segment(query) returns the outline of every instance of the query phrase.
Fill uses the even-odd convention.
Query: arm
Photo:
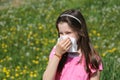
[[[45,72],[44,72],[43,76],[43,80],[56,80],[54,79],[55,77],[55,76],[58,64],[59,64],[60,59],[56,56],[54,55],[52,59],[49,60],[48,65]]]
[[[90,80],[100,80],[100,71],[99,70],[93,74],[92,75],[90,78]]]
[[[57,56],[55,55],[51,58],[50,59],[48,65],[45,72],[44,72],[43,76],[43,80],[55,80],[55,77],[58,65],[60,61],[60,58]],[[71,42],[69,38],[66,39],[61,41],[62,42],[57,43],[56,47],[55,52],[57,55],[62,56],[67,50],[68,52],[68,50],[71,46]]]

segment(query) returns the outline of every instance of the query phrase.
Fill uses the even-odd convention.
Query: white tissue
[[[72,43],[72,45],[70,49],[69,48],[68,52],[77,52],[77,42],[75,38],[67,36],[63,36],[59,38],[58,37],[58,42],[62,40],[67,38],[68,37],[69,37]]]

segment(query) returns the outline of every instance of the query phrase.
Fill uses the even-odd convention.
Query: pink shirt
[[[63,69],[61,73],[62,74],[56,74],[56,76],[55,80],[90,80],[89,77],[89,73],[86,72],[85,67],[85,59],[82,57],[78,56],[74,56],[68,55],[68,57]],[[52,57],[55,53],[55,47],[54,47],[51,52],[49,58],[53,58]],[[99,69],[100,71],[104,69],[103,68],[102,63],[99,65]],[[93,73],[97,71],[95,69],[91,69],[90,67],[91,73]],[[82,61],[79,63],[80,58],[82,58]]]

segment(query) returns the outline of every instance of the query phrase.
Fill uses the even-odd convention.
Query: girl
[[[93,47],[91,43],[88,35],[86,23],[80,11],[76,10],[66,10],[59,16],[56,22],[56,26],[58,31],[58,37],[67,36],[69,36],[68,37],[58,42],[54,48],[52,50],[50,54],[48,65],[45,72],[44,72],[43,76],[43,80],[99,80],[100,78],[100,72],[103,68],[102,66],[102,62],[100,57]],[[77,42],[77,52],[69,52],[67,51],[71,48],[72,44],[70,37],[75,39]]]

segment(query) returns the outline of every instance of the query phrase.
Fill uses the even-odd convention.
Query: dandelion
[[[110,50],[106,50],[111,53],[112,53],[116,51],[118,49],[114,48]]]
[[[48,41],[51,43],[55,43],[56,40],[54,39]]]
[[[0,60],[0,63],[4,62],[2,61],[4,60]]]
[[[39,48],[35,48],[36,51],[39,51],[41,49]]]
[[[33,76],[36,77],[37,77],[37,74],[35,72]]]
[[[33,60],[31,61],[35,64],[39,64],[39,61],[37,60]]]
[[[103,53],[102,56],[103,57],[107,54]]]
[[[40,30],[44,29],[43,28],[43,26],[41,25],[37,28]]]
[[[7,44],[3,43],[2,44],[2,48],[7,48],[8,47]]]
[[[23,72],[23,74],[26,74],[27,72],[28,71],[24,69]]]
[[[8,50],[6,49],[4,49],[5,54]]]
[[[30,77],[33,77],[33,72],[30,72]]]
[[[112,50],[113,52],[117,50],[117,48],[113,48]]]
[[[34,44],[35,43],[31,42],[30,45],[33,46]]]
[[[7,72],[6,66],[5,68],[4,66],[2,71],[4,72]]]
[[[12,61],[12,58],[8,56],[6,56],[6,60],[10,61],[11,59]]]
[[[32,71],[31,73],[30,71],[30,77],[37,77],[37,73]]]
[[[39,56],[36,56],[36,59],[39,59]]]
[[[39,44],[39,40],[36,40],[35,43],[38,44]]]
[[[100,33],[97,33],[97,36],[100,37]]]
[[[15,77],[18,77],[20,75],[17,73],[16,72]]]
[[[36,32],[33,36],[33,37],[37,37],[38,35]]]
[[[13,76],[11,76],[11,79],[15,79],[15,77]]]
[[[5,78],[3,78],[3,80],[8,80]]]
[[[7,74],[6,76],[7,78],[10,77],[10,74]]]
[[[20,66],[15,67],[18,69],[20,69]]]
[[[16,29],[16,27],[12,27],[11,26],[10,31],[15,31]]]
[[[15,69],[15,71],[19,71],[20,69],[20,67],[18,65]]]
[[[97,49],[99,47],[96,45],[93,47]]]
[[[95,34],[96,34],[96,30],[93,30],[92,33]]]
[[[92,36],[92,33],[89,33],[89,36]]]
[[[25,64],[24,68],[27,69],[28,68]]]

